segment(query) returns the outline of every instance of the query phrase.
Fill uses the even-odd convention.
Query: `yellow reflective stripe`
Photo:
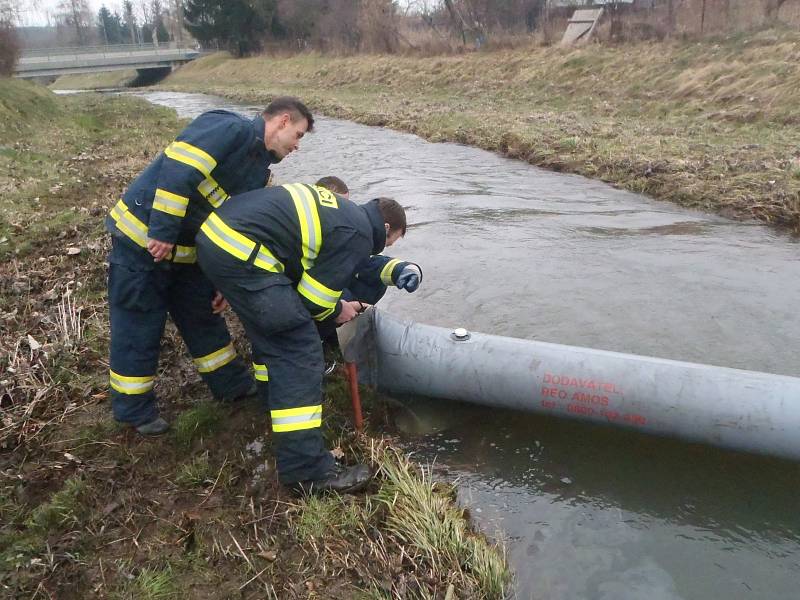
[[[135,243],[143,248],[147,246],[147,236],[148,230],[147,226],[131,213],[129,211],[123,200],[119,200],[109,214],[115,222],[117,228]]]
[[[236,357],[236,353],[232,343],[214,352],[202,357],[195,358],[193,361],[197,367],[200,373],[209,373],[214,371],[229,363]]]
[[[335,308],[334,306],[333,308],[329,308],[320,313],[311,316],[314,320],[321,321],[325,319],[334,312]]]
[[[313,428],[321,426],[322,405],[319,405],[294,408],[274,410],[270,411],[273,432],[287,432]]]
[[[110,376],[110,386],[116,391],[123,394],[131,395],[147,393],[153,389],[154,385],[155,376],[126,376],[116,373],[112,370],[109,370]]]
[[[196,263],[196,246],[186,246],[176,245],[173,252],[172,262],[184,264],[192,264]]]
[[[266,365],[262,364],[253,363],[254,373],[255,379],[258,381],[263,381],[265,382],[269,380],[268,369]]]
[[[324,308],[335,308],[342,291],[332,290],[312,277],[308,272],[304,272],[297,287],[297,291],[302,295],[315,304]]]
[[[401,262],[400,259],[390,259],[383,268],[380,274],[380,278],[383,283],[388,286],[394,284],[394,281],[392,279],[392,272],[395,266]]]
[[[220,208],[218,207],[230,197],[225,190],[209,175],[198,185],[198,190],[214,208]]]
[[[189,198],[158,188],[157,188],[154,196],[153,209],[180,217],[184,217],[189,203]]]
[[[321,225],[317,207],[312,190],[301,184],[288,184],[283,186],[290,194],[294,203],[298,216],[301,232],[302,254],[301,263],[304,269],[310,269],[319,254],[322,241]]]
[[[247,261],[256,245],[254,242],[231,228],[220,219],[216,214],[212,213],[200,228],[211,241],[224,250],[236,257],[242,260]]]
[[[217,164],[214,158],[201,149],[186,142],[178,141],[174,141],[165,149],[165,153],[169,158],[193,167],[199,171],[205,176],[208,177]]]
[[[282,262],[275,257],[270,251],[270,250],[263,245],[261,245],[253,263],[256,266],[265,270],[276,273],[283,273],[285,268]]]

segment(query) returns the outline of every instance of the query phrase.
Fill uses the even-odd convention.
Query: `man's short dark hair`
[[[349,189],[345,182],[339,178],[331,175],[320,178],[315,185],[323,187],[336,194],[342,195],[349,194]]]
[[[292,116],[292,121],[296,121],[303,118],[308,122],[307,132],[313,132],[314,119],[309,109],[297,98],[288,96],[283,96],[274,99],[265,109],[262,113],[265,119],[287,112]]]
[[[401,236],[405,235],[407,226],[406,215],[404,209],[395,199],[382,197],[378,199],[378,206],[385,223],[388,223],[392,232],[401,231]]]

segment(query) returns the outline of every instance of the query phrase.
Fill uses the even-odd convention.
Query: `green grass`
[[[162,569],[148,568],[142,569],[139,574],[119,591],[110,596],[115,600],[167,600],[179,597],[180,592],[176,585],[175,579],[171,568],[168,566]]]
[[[66,114],[55,95],[42,86],[20,79],[0,77],[0,139],[6,144],[17,139],[38,127],[45,129],[62,122],[65,118]]]
[[[39,534],[47,534],[72,528],[79,526],[88,515],[88,509],[85,502],[88,489],[86,481],[79,477],[67,479],[62,489],[57,492],[46,502],[37,507],[30,515],[27,522],[30,531]]]
[[[173,436],[177,445],[182,448],[188,448],[196,441],[208,436],[220,430],[225,414],[224,409],[216,402],[201,402],[196,406],[183,412],[178,416],[173,425]]]
[[[178,485],[191,488],[203,487],[209,484],[213,484],[216,475],[209,463],[208,452],[196,457],[190,461],[179,465],[175,480]]]
[[[501,598],[510,578],[504,555],[470,530],[462,510],[454,503],[452,497],[446,493],[423,472],[418,474],[416,467],[404,456],[389,451],[380,465],[386,479],[374,499],[386,509],[385,528],[395,536],[413,559],[424,561],[433,572],[451,574],[463,588],[476,590],[480,597]]]
[[[72,438],[63,442],[63,447],[72,452],[80,452],[82,456],[91,456],[102,451],[110,446],[109,438],[120,430],[121,426],[114,421],[109,417],[109,418],[80,427]]]
[[[145,165],[148,157],[157,154],[177,131],[180,123],[171,110],[152,107],[142,100],[133,98],[113,98],[91,95],[59,97],[41,86],[18,80],[3,80],[0,84],[0,187],[0,239],[7,238],[0,246],[0,260],[10,255],[23,256],[41,249],[49,250],[51,254],[62,254],[70,239],[58,236],[75,229],[87,231],[93,239],[101,239],[103,224],[99,214],[90,214],[119,195],[133,174]]]
[[[352,497],[344,497],[333,494],[319,497],[311,496],[303,501],[300,514],[293,524],[294,533],[300,541],[307,542],[313,538],[320,539],[330,535],[339,536],[353,535],[358,532],[367,519],[362,507],[355,502]]]

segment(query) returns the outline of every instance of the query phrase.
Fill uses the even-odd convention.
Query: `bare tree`
[[[65,27],[74,32],[74,42],[80,46],[88,45],[89,40],[92,17],[86,0],[61,0],[58,5],[56,17],[57,22]]]
[[[766,0],[765,5],[765,16],[767,20],[773,22],[778,20],[778,14],[781,7],[785,4],[786,0]]]
[[[675,5],[674,7],[675,0],[667,0],[667,26],[669,34],[671,34],[675,31],[676,25],[676,20]]]
[[[182,45],[183,41],[184,14],[183,9],[183,2],[180,0],[173,0],[174,6],[174,17],[172,21],[174,25],[173,35],[173,39],[177,41],[179,45]]]
[[[323,49],[334,48],[338,46],[347,51],[359,51],[364,41],[364,37],[360,21],[362,6],[361,0],[328,0],[328,10],[324,12],[316,23],[312,39],[314,43]]]
[[[21,7],[18,0],[0,0],[0,21],[11,23],[19,23],[21,18]]]
[[[361,9],[359,13],[358,25],[362,35],[366,49],[382,51],[392,53],[396,51],[399,43],[395,9],[395,4],[390,0],[361,0]]]
[[[124,19],[130,34],[130,44],[136,44],[137,34],[137,26],[136,19],[133,13],[133,5],[131,0],[125,0],[123,4],[124,15]]]
[[[452,0],[444,0],[445,5],[450,16],[454,29],[459,32],[463,43],[466,44],[466,31],[467,27],[464,18],[457,9]]]

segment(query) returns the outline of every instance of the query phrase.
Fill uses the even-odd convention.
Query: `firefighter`
[[[168,423],[159,415],[154,392],[160,342],[168,312],[183,338],[202,377],[218,400],[232,400],[256,392],[252,377],[234,350],[221,312],[227,304],[197,266],[194,239],[200,225],[212,211],[226,203],[231,195],[263,187],[269,183],[270,167],[298,148],[302,136],[313,129],[313,117],[305,106],[296,98],[278,97],[253,121],[223,109],[207,112],[194,119],[134,181],[108,215],[105,223],[112,236],[108,285],[111,330],[110,383],[114,419],[132,426],[143,435],[158,435],[168,430]]]
[[[360,206],[319,186],[291,184],[244,193],[212,213],[201,227],[196,241],[199,265],[236,312],[251,343],[259,394],[269,407],[279,480],[297,491],[354,491],[367,484],[371,475],[367,465],[340,468],[325,447],[321,432],[323,359],[322,346],[314,323],[330,319],[341,324],[355,317],[360,303],[339,298],[358,265],[406,234],[405,212],[397,202],[382,197]]]
[[[388,286],[392,285],[411,293],[417,290],[422,280],[422,270],[418,264],[382,255],[374,255],[358,267],[342,296],[346,300],[356,300],[366,305],[374,305],[385,295]],[[337,324],[329,319],[317,324],[320,336],[323,342],[326,359],[325,374],[329,374],[336,368],[336,361],[334,357],[338,352],[339,345],[336,333]],[[332,175],[320,178],[315,185],[325,188],[343,197],[349,198],[349,188],[341,178]]]

